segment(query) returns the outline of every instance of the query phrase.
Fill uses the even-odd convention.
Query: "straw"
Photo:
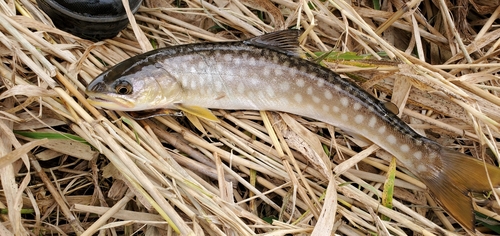
[[[355,82],[384,102],[393,102],[399,109],[399,116],[418,132],[439,143],[490,163],[498,163],[499,113],[500,30],[494,27],[500,8],[469,2],[461,6],[451,6],[445,1],[384,1],[382,6],[372,5],[378,1],[294,1],[288,0],[190,1],[145,1],[135,16],[126,8],[130,24],[117,37],[97,42],[82,39],[54,27],[46,14],[32,1],[0,2],[0,78],[0,159],[2,191],[0,207],[5,210],[0,228],[0,235],[22,235],[30,233],[41,235],[127,235],[140,234],[163,235],[368,235],[451,235],[468,233],[441,209],[426,192],[426,186],[410,174],[404,166],[398,165],[395,173],[393,210],[381,206],[381,193],[392,156],[375,145],[368,145],[348,132],[310,118],[268,111],[216,110],[219,123],[198,119],[195,126],[187,117],[161,116],[138,121],[124,112],[96,109],[86,101],[85,86],[95,77],[112,66],[132,56],[160,47],[182,44],[241,40],[267,32],[293,27],[304,29],[301,45],[307,53],[331,52],[320,64],[341,73],[342,78]],[[475,209],[489,219],[477,218],[478,229],[484,234],[491,234],[499,218],[494,212],[496,197],[473,193]],[[390,221],[382,220],[381,215],[389,217]]]

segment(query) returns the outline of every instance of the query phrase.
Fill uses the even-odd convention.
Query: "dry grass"
[[[465,233],[463,229],[439,209],[424,190],[425,186],[400,167],[396,175],[393,210],[383,207],[380,200],[390,157],[375,146],[360,147],[358,141],[346,135],[332,126],[288,114],[248,111],[214,111],[221,120],[220,124],[201,121],[204,132],[199,131],[184,117],[159,117],[136,122],[121,112],[98,111],[85,102],[84,86],[105,69],[133,55],[158,47],[197,42],[235,40],[294,26],[306,29],[304,49],[313,52],[333,50],[341,55],[335,59],[326,59],[326,65],[352,79],[383,100],[390,100],[400,108],[402,118],[416,130],[441,143],[490,162],[497,161],[500,117],[498,62],[500,31],[497,18],[500,11],[491,1],[458,1],[453,4],[445,0],[386,1],[380,10],[373,10],[372,1],[314,0],[306,1],[272,0],[273,4],[261,0],[171,1],[151,0],[145,2],[132,24],[117,37],[96,43],[80,39],[54,28],[47,17],[30,0],[12,1],[0,2],[0,50],[2,61],[0,68],[0,153],[1,181],[0,208],[8,210],[1,215],[0,235],[91,235],[97,233],[101,235],[176,235],[250,235],[255,234],[278,235],[292,234],[343,235],[421,235]],[[493,210],[498,209],[498,203],[477,194],[476,210],[493,219],[478,217],[479,221],[495,225],[500,218]],[[490,228],[481,223],[478,229],[491,234]],[[343,52],[365,55],[362,59]],[[393,220],[381,220],[382,214]],[[80,136],[85,142],[68,134]]]

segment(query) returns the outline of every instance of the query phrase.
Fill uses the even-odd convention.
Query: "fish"
[[[460,152],[443,146],[438,143],[419,134],[398,117],[391,108],[352,82],[343,78],[328,68],[303,58],[298,44],[299,30],[283,30],[240,41],[189,44],[174,46],[153,50],[130,58],[112,67],[95,78],[87,87],[88,101],[94,106],[107,109],[126,111],[163,110],[176,110],[212,121],[217,122],[217,117],[211,113],[209,109],[244,110],[261,110],[291,113],[327,123],[365,138],[390,153],[410,172],[423,182],[442,208],[467,230],[475,231],[475,223],[471,192],[491,191],[490,180],[493,187],[500,186],[500,168],[483,162]]]

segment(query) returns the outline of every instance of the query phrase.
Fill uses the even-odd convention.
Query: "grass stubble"
[[[305,30],[300,44],[306,52],[331,52],[321,63],[357,83],[380,99],[393,102],[399,109],[399,115],[417,131],[448,146],[489,162],[497,160],[500,116],[498,91],[499,49],[498,8],[481,1],[461,2],[463,7],[455,7],[448,1],[393,1],[377,8],[370,0],[350,4],[342,0],[308,1],[272,0],[192,1],[145,1],[128,28],[117,37],[96,43],[80,39],[55,28],[33,1],[0,1],[0,75],[2,79],[0,90],[0,168],[2,221],[0,235],[50,234],[69,235],[117,234],[192,235],[310,235],[367,235],[403,235],[466,234],[464,230],[442,211],[425,191],[425,186],[399,165],[395,172],[392,209],[382,206],[381,201],[391,156],[374,145],[366,145],[330,125],[290,114],[261,111],[213,111],[222,122],[216,123],[194,119],[196,126],[184,117],[157,117],[145,120],[133,120],[126,113],[95,109],[86,102],[84,93],[85,85],[107,68],[134,55],[159,47],[198,42],[237,40],[295,26]],[[482,194],[475,194],[475,210],[481,213],[479,230],[489,234],[500,217],[493,211],[499,208],[494,190],[489,198]]]

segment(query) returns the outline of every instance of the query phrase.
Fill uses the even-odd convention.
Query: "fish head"
[[[86,92],[89,97],[88,100],[94,106],[107,109],[125,111],[137,111],[164,108],[171,108],[180,98],[181,89],[180,85],[175,78],[171,74],[167,72],[165,67],[157,63],[132,63],[126,60],[98,76],[87,86]]]

